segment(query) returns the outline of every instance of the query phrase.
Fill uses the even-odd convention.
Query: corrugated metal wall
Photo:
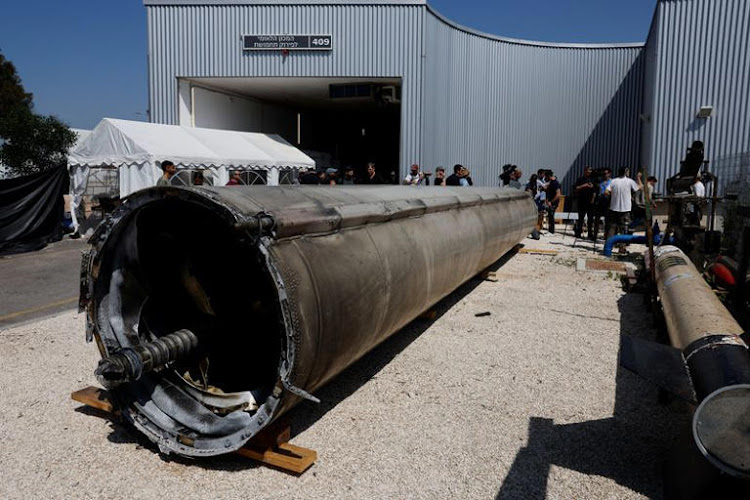
[[[470,167],[473,179],[482,185],[496,185],[502,164],[513,163],[524,169],[524,179],[541,167],[553,168],[567,193],[586,163],[595,167],[637,164],[640,152],[640,122],[644,66],[641,46],[589,47],[518,43],[481,35],[458,27],[427,10],[425,24],[424,111],[423,162],[430,168],[440,164],[450,167],[457,162]]]
[[[657,57],[649,58],[649,71],[656,75],[653,90],[653,107],[645,110],[651,114],[650,143],[644,154],[660,181],[676,173],[687,148],[694,140],[704,140],[707,159],[719,163],[724,159],[750,152],[750,27],[750,0],[661,0],[646,51],[654,51]],[[696,119],[696,114],[702,105],[714,106],[714,116],[707,119]]]
[[[177,124],[177,77],[402,77],[401,166],[420,160],[421,144],[421,76],[422,6],[410,5],[148,5],[149,85],[151,120],[160,123]],[[285,58],[278,52],[262,52],[242,53],[241,34],[271,34],[276,33],[305,34],[310,33],[333,34],[334,50],[327,52],[296,52]]]
[[[648,168],[648,175],[654,175],[662,181],[662,188],[665,184],[665,179],[655,171],[650,155],[652,149],[654,129],[653,119],[655,100],[655,96],[656,70],[658,58],[658,37],[659,15],[657,8],[652,18],[652,21],[643,55],[645,68],[644,72],[643,93],[643,110],[641,116],[641,149],[640,164]],[[657,192],[661,191],[657,185]]]

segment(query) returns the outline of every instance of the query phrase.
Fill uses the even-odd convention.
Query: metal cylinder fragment
[[[508,252],[533,229],[538,214],[530,195],[517,190],[489,188],[418,188],[399,186],[343,186],[330,189],[312,186],[246,187],[242,188],[152,189],[137,192],[124,201],[121,211],[100,229],[87,265],[82,300],[88,311],[88,321],[105,359],[101,373],[105,380],[133,380],[115,387],[123,415],[165,451],[191,456],[207,456],[231,452],[303,399],[316,399],[310,394],[419,315]],[[200,357],[180,365],[180,374],[168,368],[147,374],[146,365],[159,366],[196,347],[193,342],[149,344],[151,334],[163,340],[178,330],[200,331]],[[201,393],[182,375],[199,372]]]
[[[737,476],[750,477],[750,352],[741,337],[744,331],[717,297],[687,256],[675,246],[662,246],[655,253],[656,281],[671,344],[682,351],[695,394],[695,399],[700,403],[693,416],[693,435],[697,446],[707,459],[726,472]]]

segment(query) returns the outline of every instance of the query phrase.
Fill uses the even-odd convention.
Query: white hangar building
[[[551,43],[504,38],[475,31],[446,19],[423,0],[147,0],[150,116],[155,123],[278,134],[313,157],[321,167],[353,165],[361,172],[367,161],[374,161],[385,176],[393,170],[400,178],[413,162],[432,172],[437,165],[465,164],[478,185],[495,185],[502,164],[513,163],[522,167],[527,175],[541,166],[554,169],[567,189],[586,163],[594,166],[645,165],[660,179],[675,173],[686,149],[694,139],[705,141],[707,158],[720,162],[750,161],[750,3],[745,0],[658,0],[648,38],[644,43],[581,44]],[[700,108],[709,108],[708,116],[698,117]]]

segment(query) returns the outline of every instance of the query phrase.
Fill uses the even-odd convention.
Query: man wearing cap
[[[337,174],[338,170],[335,168],[327,168],[325,172],[326,174],[327,180],[327,184],[332,185],[332,186],[337,184]]]
[[[410,172],[404,177],[403,184],[406,185],[416,186],[423,185],[428,185],[429,182],[425,174],[419,168],[419,164],[413,164],[410,168]]]

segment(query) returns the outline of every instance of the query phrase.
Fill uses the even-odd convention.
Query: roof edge
[[[433,7],[427,3],[425,3],[428,12],[433,15],[439,20],[449,26],[460,31],[473,35],[488,39],[512,44],[552,48],[596,49],[631,48],[643,48],[647,44],[644,42],[614,43],[577,43],[555,42],[549,42],[519,39],[495,35],[487,33],[467,27],[449,19],[440,13]]]
[[[334,5],[338,6],[349,5],[426,5],[426,0],[322,0],[221,0],[143,0],[144,6],[169,6],[192,5]]]
[[[491,34],[467,27],[449,19],[440,13],[425,0],[289,0],[155,0],[142,0],[145,6],[220,5],[328,5],[336,6],[395,5],[425,6],[428,12],[447,25],[457,30],[487,39],[511,44],[552,48],[593,49],[640,48],[644,48],[647,42],[612,43],[581,43],[549,42],[511,38]]]

